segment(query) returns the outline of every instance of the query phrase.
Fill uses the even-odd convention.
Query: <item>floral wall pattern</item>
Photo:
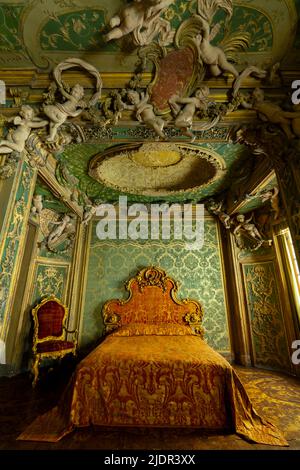
[[[41,301],[42,298],[52,295],[63,301],[66,293],[68,276],[69,265],[56,265],[37,262],[36,266],[35,277],[35,286],[33,295],[33,299],[37,302]]]
[[[279,295],[277,282],[277,278],[273,261],[249,263],[243,264],[243,271],[245,283],[252,341],[255,357],[255,365],[270,368],[285,370],[290,370],[290,362],[286,336]]]
[[[15,201],[5,238],[2,242],[0,249],[0,325],[4,321],[8,307],[7,303],[9,298],[9,292],[13,287],[13,277],[16,270],[17,260],[20,248],[20,245],[24,238],[26,231],[26,226],[30,202],[30,196],[32,189],[32,182],[34,178],[34,171],[26,162],[22,162],[20,169],[21,176],[18,183]]]
[[[230,352],[225,295],[222,278],[222,270],[216,221],[208,218],[205,222],[205,239],[203,248],[199,250],[187,250],[182,240],[161,241],[108,240],[100,241],[96,235],[96,221],[93,226],[89,257],[87,279],[80,342],[83,347],[96,342],[101,337],[103,328],[101,310],[105,301],[114,298],[126,298],[124,283],[140,269],[147,266],[154,265],[162,268],[179,283],[178,297],[195,299],[200,301],[204,307],[204,327],[206,331],[205,337],[210,345],[219,351]]]

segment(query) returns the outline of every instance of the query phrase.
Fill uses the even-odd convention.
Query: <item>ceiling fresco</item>
[[[199,184],[199,178],[197,181],[197,175],[192,175],[196,180],[196,187],[192,190],[186,189],[183,191],[166,191],[155,194],[150,190],[146,190],[147,194],[143,191],[128,190],[114,187],[106,182],[97,181],[89,175],[89,167],[103,155],[107,155],[108,150],[118,156],[123,149],[124,152],[124,145],[118,146],[83,144],[69,146],[59,157],[59,164],[57,170],[59,173],[61,166],[66,165],[72,174],[78,179],[79,188],[87,194],[89,198],[97,200],[117,202],[120,194],[127,195],[129,201],[150,202],[154,200],[165,200],[174,202],[193,201],[199,201],[225,190],[231,185],[233,175],[236,179],[236,167],[243,168],[248,168],[245,164],[251,157],[247,148],[241,145],[235,146],[229,143],[203,143],[203,144],[190,146],[195,150],[193,159],[201,161],[201,152],[205,152],[208,155],[213,155],[218,164],[218,173],[213,176],[209,184]],[[115,175],[117,179],[118,171]],[[172,166],[166,168],[172,168]]]
[[[131,47],[126,37],[116,41],[104,42],[103,37],[107,30],[108,21],[124,3],[120,0],[71,0],[49,0],[45,2],[41,0],[24,1],[16,0],[1,0],[0,5],[0,48],[1,52],[0,67],[33,68],[48,70],[55,64],[71,56],[82,58],[97,67],[101,72],[132,72],[136,59],[136,48]],[[232,17],[228,31],[224,10],[218,12],[213,21],[219,24],[219,30],[213,41],[215,45],[225,42],[239,32],[243,32],[246,23],[249,46],[247,50],[234,54],[237,65],[254,64],[261,66],[280,61],[291,51],[293,44],[299,46],[299,37],[296,38],[297,11],[293,0],[270,1],[252,0],[235,0]],[[174,30],[185,20],[196,12],[197,0],[184,1],[176,0],[162,14]]]

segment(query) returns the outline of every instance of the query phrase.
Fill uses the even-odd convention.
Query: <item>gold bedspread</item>
[[[273,445],[288,445],[277,428],[257,414],[251,404],[244,388],[234,370],[226,360],[212,349],[199,337],[189,334],[175,334],[165,335],[162,328],[159,335],[139,335],[137,330],[133,336],[122,336],[122,333],[112,334],[79,364],[58,406],[35,420],[17,439],[55,442],[77,427],[93,425],[108,426],[160,426],[193,427],[218,430],[230,430],[251,441]]]

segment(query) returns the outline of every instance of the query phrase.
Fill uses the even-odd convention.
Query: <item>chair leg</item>
[[[34,387],[35,387],[38,380],[39,370],[40,355],[36,355],[33,366],[33,370],[34,378],[32,385]]]

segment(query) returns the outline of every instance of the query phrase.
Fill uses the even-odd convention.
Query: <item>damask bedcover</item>
[[[124,327],[112,334],[79,364],[58,406],[38,418],[20,435],[18,439],[56,442],[75,428],[92,425],[104,426],[179,427],[191,427],[209,430],[232,431],[251,441],[273,445],[287,445],[285,439],[276,427],[256,413],[239,378],[230,364],[187,327],[166,325],[148,325],[145,333],[145,326],[132,324]]]

